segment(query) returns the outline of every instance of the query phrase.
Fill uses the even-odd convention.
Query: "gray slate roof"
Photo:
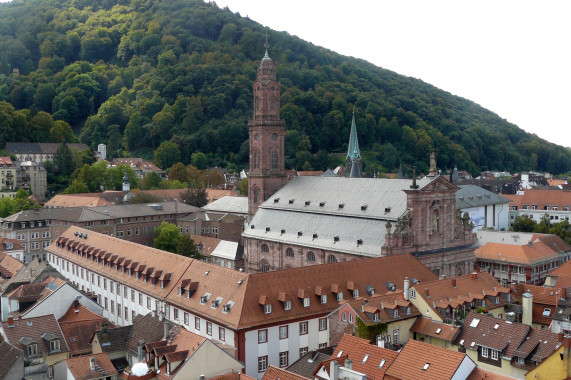
[[[248,197],[225,196],[203,207],[204,210],[222,212],[227,213],[248,214]]]
[[[385,242],[386,225],[387,220],[394,221],[407,210],[407,197],[403,190],[410,189],[411,180],[329,177],[296,177],[262,204],[243,234],[244,237],[304,246],[311,248],[350,253],[370,257],[377,257],[381,255],[381,248]],[[434,178],[426,178],[417,182],[420,189],[431,182]],[[341,209],[338,204],[344,205]],[[361,208],[366,205],[366,209]]]
[[[510,200],[480,187],[475,185],[459,185],[460,189],[456,194],[456,209],[466,209],[468,208],[484,206],[496,204],[503,204],[510,203]]]
[[[3,379],[5,378],[12,368],[12,366],[16,363],[18,359],[24,355],[23,351],[14,346],[9,343],[4,341],[0,343],[0,378]],[[22,373],[23,371],[23,359],[22,361]]]

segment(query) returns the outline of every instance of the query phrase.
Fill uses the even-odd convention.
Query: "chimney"
[[[472,272],[471,274],[471,278],[475,280],[478,279],[478,273],[476,272]]]
[[[532,294],[528,293],[524,293],[522,296],[522,324],[524,324],[530,326],[532,325],[532,312],[533,298]]]
[[[162,322],[164,318],[164,315],[162,311],[159,311],[158,314],[159,321],[161,321]]]
[[[164,333],[163,339],[166,339],[169,335],[169,326],[167,320],[163,321],[163,335]]]
[[[440,275],[439,276],[439,280],[441,280],[446,279],[446,275],[442,274]]]
[[[80,301],[76,299],[75,301],[74,299],[74,309],[76,313],[78,312],[79,302]]]
[[[405,277],[404,282],[404,288],[403,293],[404,299],[408,301],[409,299],[409,292],[410,282],[408,278],[409,277]]]
[[[348,369],[352,369],[352,360],[348,358],[345,360],[344,367]]]
[[[8,327],[14,327],[14,317],[8,317]]]
[[[426,297],[429,298],[430,296],[429,288],[424,288],[424,292]]]
[[[95,361],[94,357],[90,357],[90,369],[91,371],[95,371]]]
[[[332,380],[338,380],[339,378],[339,364],[337,361],[333,360],[330,363],[330,370],[329,379]]]
[[[457,279],[453,278],[451,279],[450,280],[451,284],[455,289],[456,287],[456,280]]]
[[[152,312],[152,317],[154,318],[158,317],[157,316],[156,310],[152,310],[151,314]]]

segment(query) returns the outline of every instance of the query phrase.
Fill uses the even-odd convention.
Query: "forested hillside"
[[[0,6],[0,146],[7,141],[71,141],[77,138],[94,148],[100,143],[107,143],[109,156],[143,155],[149,157],[163,143],[163,168],[177,162],[190,163],[192,153],[205,152],[210,164],[238,169],[248,165],[248,119],[252,112],[251,88],[259,61],[263,56],[266,30],[256,22],[199,0],[15,0]],[[559,174],[571,170],[571,151],[528,134],[489,111],[468,100],[454,96],[425,83],[313,45],[286,33],[269,30],[270,55],[277,64],[282,90],[281,114],[288,128],[286,144],[288,167],[322,169],[336,163],[346,149],[352,112],[354,107],[360,143],[365,155],[365,170],[394,171],[400,163],[427,171],[429,152],[438,149],[438,167],[449,168],[455,164],[473,173],[483,170],[545,170]]]

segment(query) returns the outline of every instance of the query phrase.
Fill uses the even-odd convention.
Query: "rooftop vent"
[[[344,207],[344,203],[340,203],[338,206],[339,209],[343,209]]]
[[[318,235],[319,234],[315,233],[313,235],[313,239],[317,239]]]
[[[396,285],[392,282],[386,282],[385,284],[388,290],[392,291],[396,291]]]
[[[253,224],[249,227],[252,229],[256,228],[255,227]]]
[[[362,245],[363,244],[363,240],[362,239],[358,239],[357,241],[357,245]]]
[[[302,236],[302,231],[298,231],[297,236],[298,234],[298,237]]]
[[[325,203],[325,201],[324,203],[323,201],[319,203],[320,208],[321,207],[324,207]]]
[[[339,242],[339,236],[334,236],[334,242]]]
[[[305,201],[305,206],[306,206],[310,205],[311,201]]]
[[[265,231],[268,232],[270,231],[270,227],[266,227]]]
[[[274,198],[274,203],[278,203],[280,198]]]
[[[286,230],[285,229],[281,229],[281,233],[282,235],[285,234]]]
[[[391,207],[386,207],[384,211],[386,213],[390,213],[391,211]]]
[[[367,209],[367,205],[362,205],[361,208],[362,212],[363,211]]]
[[[289,202],[289,204],[293,204],[294,203],[294,199],[290,199]]]

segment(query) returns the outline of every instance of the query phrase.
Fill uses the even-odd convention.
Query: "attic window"
[[[471,349],[472,348],[475,346],[475,342],[472,342],[470,345]]]
[[[324,207],[325,203],[325,201],[324,203],[323,201],[319,203],[320,208],[321,207]]]
[[[265,231],[268,232],[270,231],[270,227],[266,227]]]
[[[274,203],[278,203],[279,202],[279,198],[274,198]]]
[[[315,233],[313,235],[313,239],[317,239],[318,235],[319,234]]]
[[[358,239],[357,242],[357,246],[362,245],[363,244],[363,240],[362,239]]]
[[[386,213],[390,213],[391,211],[391,207],[386,207],[384,211]]]
[[[302,236],[302,231],[298,231],[297,235],[299,236],[297,237]]]
[[[475,318],[471,321],[470,326],[471,327],[475,327],[473,328],[477,327],[480,321],[480,319],[476,318]]]
[[[211,295],[210,293],[205,293],[205,295],[201,296],[200,300],[200,304],[206,304],[209,299],[210,299]]]
[[[439,328],[436,330],[436,334],[440,334],[440,333],[442,330],[443,329]]]
[[[344,204],[342,203],[338,205],[339,210],[340,209],[343,209],[344,208]]]
[[[339,236],[334,236],[334,242],[339,242]]]
[[[337,356],[338,359],[343,353],[343,350],[340,350]]]
[[[365,211],[367,209],[367,205],[362,205],[361,208],[362,211]]]
[[[252,224],[250,228],[253,229],[256,227]]]
[[[289,202],[289,204],[293,204],[294,203],[294,199],[290,199]]]
[[[549,317],[548,316],[550,315],[551,311],[551,309],[549,308],[544,308],[542,315],[545,316]]]
[[[310,201],[305,201],[305,206],[309,206],[310,205]]]
[[[264,305],[264,313],[266,314],[270,314],[272,310],[272,306],[271,304],[268,304]]]
[[[495,324],[493,328],[495,329],[493,330],[498,330],[499,326],[499,324]]]
[[[378,367],[378,368],[382,369],[380,368],[384,368],[383,367],[386,362],[386,360],[384,359],[382,359]]]
[[[281,234],[285,234],[286,230],[285,229],[281,229]]]
[[[429,368],[430,364],[431,363],[427,363],[423,366],[423,370],[425,371]]]

